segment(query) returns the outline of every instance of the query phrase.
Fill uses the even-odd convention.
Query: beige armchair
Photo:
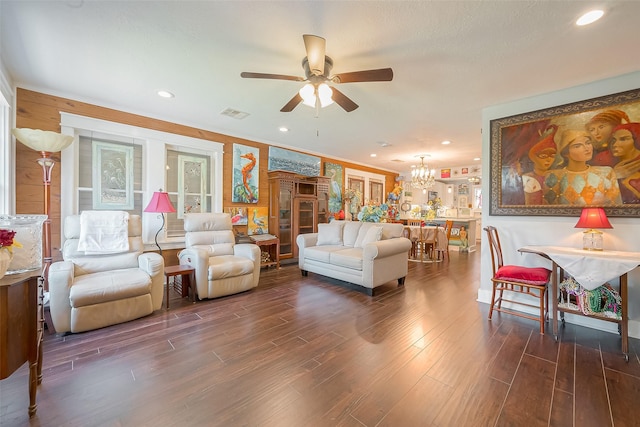
[[[80,235],[80,214],[66,217],[64,227],[65,240],[62,252],[64,261],[52,263],[49,271],[50,312],[53,325],[57,333],[86,331],[124,322],[145,316],[161,308],[163,299],[164,273],[164,260],[158,253],[143,253],[142,230],[140,215],[130,215],[128,223],[129,251],[111,254],[87,254],[83,251],[77,251]]]
[[[230,215],[226,213],[193,213],[184,215],[185,244],[186,248],[179,253],[179,260],[181,265],[189,265],[195,268],[195,279],[198,299],[220,297],[245,291],[257,287],[260,273],[261,252],[258,246],[254,244],[235,244],[235,240]]]

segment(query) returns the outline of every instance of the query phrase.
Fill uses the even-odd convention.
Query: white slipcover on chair
[[[195,268],[195,279],[198,299],[219,297],[245,291],[257,287],[260,273],[261,252],[258,246],[254,244],[235,244],[235,238],[232,228],[231,216],[227,213],[193,213],[184,215],[185,244],[186,248],[178,254],[181,265],[189,265]]]
[[[104,254],[89,254],[78,250],[81,228],[80,214],[65,217],[64,231],[65,239],[62,252],[64,261],[53,263],[49,270],[50,311],[55,332],[82,332],[124,322],[145,316],[161,308],[163,299],[164,273],[164,260],[158,253],[143,253],[142,230],[140,215],[130,215],[128,221],[129,251]]]

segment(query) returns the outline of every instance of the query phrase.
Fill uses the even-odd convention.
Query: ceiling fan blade
[[[250,72],[242,72],[241,75],[242,78],[247,78],[270,79],[286,80],[297,81],[303,81],[306,80],[302,77],[285,75],[275,74],[260,73]]]
[[[391,81],[393,78],[393,70],[390,68],[384,68],[382,69],[368,70],[344,73],[337,74],[331,77],[331,81],[335,83],[367,82],[378,81]]]
[[[333,93],[332,97],[333,101],[342,107],[346,112],[350,112],[358,108],[359,106],[349,98],[341,92],[334,87],[331,88]]]
[[[311,74],[320,76],[324,74],[326,40],[322,37],[306,34],[303,36],[309,67]]]
[[[296,95],[279,111],[284,112],[291,112],[297,105],[303,101],[302,97],[297,92]]]

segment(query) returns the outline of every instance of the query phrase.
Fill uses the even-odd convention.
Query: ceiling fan
[[[393,72],[391,68],[357,71],[330,75],[333,65],[333,60],[325,54],[326,42],[324,38],[306,33],[303,37],[307,56],[302,60],[302,65],[305,72],[305,77],[292,76],[286,75],[249,72],[242,72],[240,77],[247,78],[290,80],[308,83],[279,111],[284,112],[290,112],[301,102],[307,105],[318,108],[328,106],[334,101],[346,111],[350,112],[358,108],[357,104],[337,89],[328,85],[333,84],[361,82],[388,81],[393,80]]]

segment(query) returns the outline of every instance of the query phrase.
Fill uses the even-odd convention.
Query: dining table
[[[433,242],[435,237],[435,245],[430,257],[417,256],[417,251],[412,249],[412,255],[409,259],[410,261],[419,262],[438,262],[442,261],[444,257],[440,257],[443,253],[447,251],[448,241],[444,228],[437,226],[405,226],[405,228],[408,232],[408,238],[411,240],[414,247],[422,237],[423,241]]]

